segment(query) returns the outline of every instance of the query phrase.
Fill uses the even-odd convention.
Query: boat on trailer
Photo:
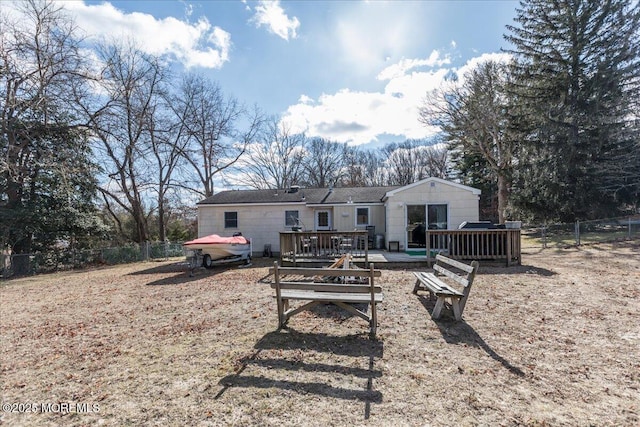
[[[186,242],[183,245],[188,258],[191,258],[194,267],[200,264],[207,268],[211,268],[216,265],[234,262],[243,261],[248,265],[251,260],[251,242],[239,233],[231,237],[224,237],[214,234],[203,237]]]

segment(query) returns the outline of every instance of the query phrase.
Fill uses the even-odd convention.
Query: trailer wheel
[[[203,258],[203,266],[208,269],[213,268],[213,263],[210,255],[206,254],[205,254]]]

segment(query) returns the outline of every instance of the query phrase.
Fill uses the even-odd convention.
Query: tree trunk
[[[164,201],[160,198],[158,206],[158,223],[159,241],[164,243],[167,239],[166,232],[166,225],[165,227],[166,221],[165,214]]]
[[[508,179],[503,174],[498,171],[498,178],[497,182],[498,188],[498,219],[500,224],[503,224],[505,220],[505,214],[507,206],[508,200]]]
[[[136,239],[138,243],[142,243],[148,241],[148,235],[146,219],[142,206],[138,205],[134,206],[132,211],[137,233]]]

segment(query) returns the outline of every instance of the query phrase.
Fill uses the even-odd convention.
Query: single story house
[[[341,231],[365,230],[372,225],[379,241],[398,241],[400,251],[408,251],[425,249],[425,228],[446,230],[456,229],[463,221],[477,221],[479,217],[479,200],[480,190],[450,181],[432,177],[404,186],[369,187],[305,188],[295,187],[277,190],[234,190],[220,192],[198,203],[198,237],[214,234],[229,236],[239,232],[252,240],[254,252],[261,253],[265,245],[270,245],[273,252],[279,252],[279,232],[297,229],[312,231],[330,230]]]

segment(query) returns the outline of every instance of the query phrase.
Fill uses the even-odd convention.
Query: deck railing
[[[454,259],[505,260],[507,265],[521,264],[521,250],[520,229],[497,229],[493,230],[428,230],[426,238],[426,253],[429,260],[434,259],[436,254],[440,253]]]
[[[351,231],[347,232],[327,231],[294,231],[290,232],[280,232],[280,254],[281,260],[295,263],[305,260],[329,260],[343,255],[348,253],[357,258],[364,258],[366,264],[368,264],[368,235],[367,231]]]

